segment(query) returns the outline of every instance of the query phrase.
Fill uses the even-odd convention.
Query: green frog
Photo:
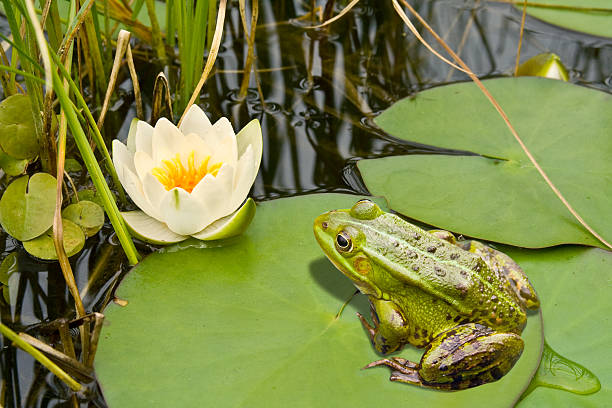
[[[359,317],[375,349],[383,355],[400,350],[406,343],[426,349],[419,363],[397,357],[385,358],[368,364],[366,368],[385,365],[392,369],[390,380],[443,390],[459,390],[495,381],[505,375],[520,357],[524,346],[520,335],[527,321],[526,309],[539,309],[539,301],[533,287],[519,266],[508,256],[477,241],[459,241],[449,232],[440,230],[426,231],[393,214],[382,211],[378,205],[368,200],[361,200],[350,209],[330,211],[317,217],[314,223],[315,237],[328,258],[370,300],[372,325],[358,312]]]

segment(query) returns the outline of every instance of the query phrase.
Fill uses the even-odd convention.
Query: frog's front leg
[[[468,388],[498,380],[510,370],[521,355],[523,348],[523,342],[519,335],[512,333],[497,332],[485,326],[473,323],[468,323],[448,330],[437,336],[427,348],[419,364],[414,363],[400,358],[384,359],[370,363],[366,368],[382,365],[386,365],[394,369],[389,380],[408,383],[436,389],[456,390]]]
[[[408,334],[408,326],[404,317],[399,307],[394,302],[374,298],[370,298],[370,302],[374,327],[371,326],[361,314],[357,314],[369,335],[371,341],[376,350],[383,354],[387,354],[397,350],[406,343]]]

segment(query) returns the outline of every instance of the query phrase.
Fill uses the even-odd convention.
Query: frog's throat
[[[327,257],[334,266],[352,281],[355,286],[362,294],[374,296],[379,299],[383,297],[382,291],[378,288],[361,279],[355,274],[348,272],[348,268],[336,259],[326,254]]]

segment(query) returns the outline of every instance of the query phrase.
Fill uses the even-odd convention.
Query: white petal
[[[143,151],[137,151],[134,155],[134,165],[137,174],[141,181],[143,181],[146,174],[151,173],[152,169],[156,166],[152,158],[148,154]]]
[[[212,150],[204,141],[204,140],[194,133],[186,134],[186,141],[189,145],[191,149],[196,152],[196,165],[206,158],[208,156],[212,155]]]
[[[211,158],[210,163],[226,163],[235,166],[237,162],[238,158],[237,153],[237,146],[235,137],[232,133],[232,135],[226,135],[221,139],[217,143],[214,147],[213,145],[214,152]]]
[[[153,218],[160,219],[159,213],[153,207],[146,197],[145,197],[142,184],[136,175],[124,165],[122,168],[124,179],[122,182],[124,188],[130,197],[139,208]]]
[[[155,163],[159,163],[163,160],[173,159],[177,153],[181,154],[181,158],[185,158],[185,154],[189,152],[189,146],[187,146],[184,135],[169,121],[165,118],[161,118],[157,123],[154,129],[152,139],[152,157]]]
[[[195,104],[190,107],[178,129],[185,135],[193,133],[201,137],[208,132],[212,125],[210,121],[204,112]]]
[[[257,175],[258,168],[255,165],[255,160],[252,147],[250,144],[238,162],[234,177],[234,184],[230,210],[232,212],[236,210],[242,203],[245,199]]]
[[[127,147],[129,151],[133,154],[136,150],[136,144],[135,144],[137,124],[140,120],[137,118],[133,118],[135,119],[132,119],[128,133],[127,142]]]
[[[209,211],[213,221],[230,214],[232,211],[230,207],[231,203],[234,174],[234,169],[231,165],[224,164],[220,169],[216,177],[210,174],[206,175],[196,186],[190,194],[200,201],[205,203]]]
[[[123,166],[125,166],[132,171],[135,171],[133,160],[133,153],[130,152],[126,146],[118,140],[114,139],[112,143],[112,156],[113,164],[117,172],[120,181],[123,185],[125,178],[123,172]]]
[[[253,119],[243,128],[240,131],[236,136],[238,155],[241,158],[246,150],[247,146],[251,145],[254,151],[255,165],[259,170],[262,156],[262,134],[260,125],[258,119]]]
[[[154,130],[155,129],[146,122],[142,121],[138,121],[136,125],[135,144],[135,151],[142,151],[146,153],[152,157],[152,141]]]
[[[152,173],[148,173],[142,178],[142,182],[144,194],[153,209],[156,213],[160,215],[159,221],[165,221],[163,213],[160,211],[161,201],[165,196],[167,191],[163,185],[159,181]]]
[[[138,238],[154,244],[158,244],[162,245],[179,242],[185,240],[189,236],[180,235],[173,232],[163,223],[155,219],[150,217],[141,211],[132,211],[130,212],[123,212],[121,213],[127,225]]]
[[[210,212],[206,205],[195,198],[181,188],[176,188],[167,191],[161,201],[160,210],[168,227],[175,233],[183,235],[189,235],[200,231],[209,224],[215,220],[210,217]]]

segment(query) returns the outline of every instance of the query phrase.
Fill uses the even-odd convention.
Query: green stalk
[[[0,322],[0,333],[33,357],[48,369],[73,390],[76,392],[82,390],[82,385],[76,381],[68,374],[50,360],[42,353],[19,337],[16,333]]]
[[[138,253],[117,207],[116,203],[108,186],[84,132],[73,109],[72,104],[67,94],[62,87],[62,82],[57,72],[53,69],[53,85],[63,110],[65,111],[67,121],[71,131],[94,185],[100,194],[102,199],[105,210],[114,228],[118,238],[126,254],[131,265],[137,264],[139,257]]]
[[[149,17],[151,22],[152,40],[153,44],[152,45],[156,52],[158,57],[164,66],[166,63],[166,56],[165,47],[162,38],[161,31],[157,17],[155,7],[155,0],[146,0],[146,5]]]
[[[45,84],[45,80],[41,78],[24,71],[18,69],[12,68],[14,67],[4,65],[0,65],[0,70],[1,70],[21,75],[25,78],[27,78],[37,82],[41,84]]]

